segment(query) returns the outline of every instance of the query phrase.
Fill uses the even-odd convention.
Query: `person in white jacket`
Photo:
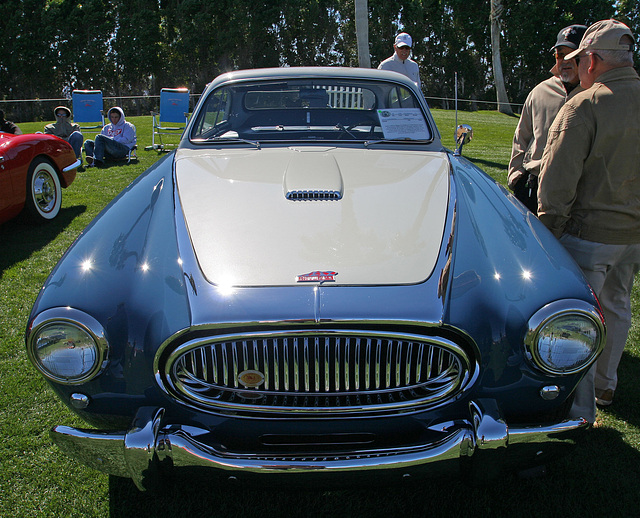
[[[420,74],[418,64],[409,57],[412,50],[412,39],[410,35],[403,32],[396,36],[394,44],[394,54],[379,64],[378,69],[394,71],[405,75],[415,82],[418,87],[421,88]]]
[[[119,159],[127,157],[130,150],[135,146],[137,141],[136,133],[136,129],[133,124],[126,121],[124,111],[119,107],[113,107],[108,112],[108,117],[111,122],[104,126],[100,134],[96,136],[95,141],[90,139],[85,141],[84,146],[87,163],[89,167],[103,163],[105,159]]]

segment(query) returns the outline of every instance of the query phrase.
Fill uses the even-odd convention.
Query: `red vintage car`
[[[16,135],[0,132],[0,224],[18,215],[24,210],[26,216],[33,222],[44,222],[55,218],[60,211],[62,196],[61,191],[72,183],[76,175],[76,169],[82,162],[76,158],[70,143],[53,136],[42,134],[32,134]]]

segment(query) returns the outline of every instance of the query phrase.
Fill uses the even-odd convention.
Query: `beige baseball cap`
[[[624,50],[628,51],[633,50],[633,44],[621,44],[620,40],[625,35],[629,36],[634,44],[635,42],[632,33],[628,26],[623,23],[613,19],[598,21],[589,27],[582,38],[579,46],[576,50],[565,56],[565,60],[575,59],[582,51],[599,50]]]

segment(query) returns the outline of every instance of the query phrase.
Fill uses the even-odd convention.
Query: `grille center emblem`
[[[259,371],[255,370],[245,370],[238,374],[237,378],[238,382],[246,388],[256,388],[263,384],[265,380],[264,374]]]

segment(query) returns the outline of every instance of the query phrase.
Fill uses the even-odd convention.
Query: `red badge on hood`
[[[296,276],[296,282],[335,282],[335,277],[338,273],[334,271],[315,271],[309,273]]]

